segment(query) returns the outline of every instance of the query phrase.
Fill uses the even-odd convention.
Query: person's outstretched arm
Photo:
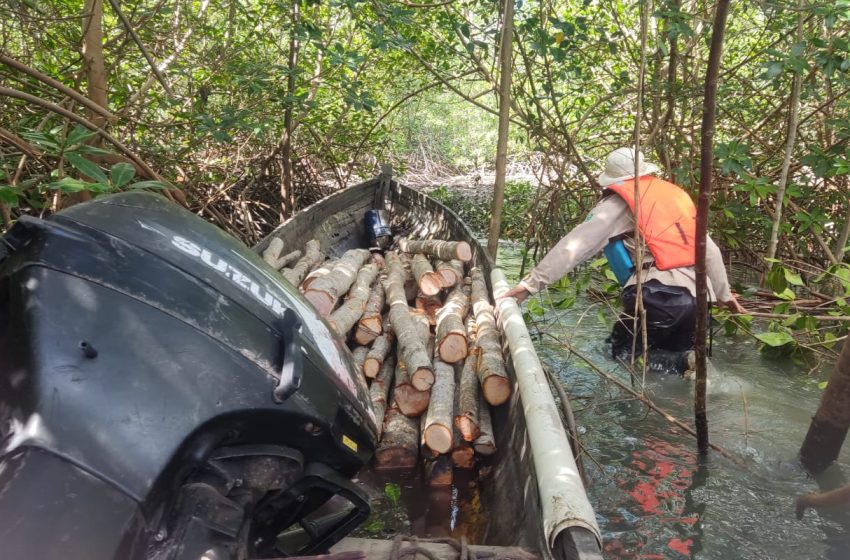
[[[711,238],[707,235],[706,256],[706,271],[719,306],[724,307],[736,313],[746,313],[746,311],[740,304],[735,296],[732,292],[720,249]]]
[[[628,205],[618,196],[609,196],[600,201],[591,211],[586,221],[576,227],[559,241],[518,285],[504,293],[501,297],[515,297],[519,303],[548,285],[557,281],[570,272],[577,266],[602,250],[611,238],[631,230],[635,227]]]

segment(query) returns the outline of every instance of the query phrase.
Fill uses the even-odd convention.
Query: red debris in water
[[[684,540],[675,538],[668,541],[668,546],[673,550],[689,557],[691,553],[691,547],[693,544],[693,540],[689,538]]]

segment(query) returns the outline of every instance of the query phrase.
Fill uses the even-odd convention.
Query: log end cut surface
[[[509,399],[511,392],[510,380],[506,377],[493,375],[486,378],[483,382],[482,387],[482,391],[487,402],[492,406],[498,406],[504,404]]]

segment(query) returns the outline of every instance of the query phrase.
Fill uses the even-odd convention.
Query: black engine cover
[[[74,207],[46,221],[22,217],[5,238],[8,254],[0,263],[0,514],[0,541],[4,558],[134,558],[144,554],[143,544],[160,521],[165,506],[186,478],[222,446],[260,444],[281,445],[299,450],[307,462],[323,463],[348,478],[372,455],[376,444],[375,422],[363,379],[354,373],[349,351],[296,291],[242,243],[156,194],[118,194]],[[286,360],[297,359],[300,388],[281,402],[273,395]],[[290,335],[299,354],[287,356],[283,346],[286,309],[301,325]]]

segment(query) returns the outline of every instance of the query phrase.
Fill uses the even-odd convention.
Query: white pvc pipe
[[[545,534],[550,547],[554,546],[555,540],[560,532],[571,527],[582,527],[592,532],[601,544],[601,536],[592,507],[588,499],[564,428],[548,382],[516,301],[512,298],[496,300],[499,322],[508,342],[524,412],[542,509]],[[494,294],[496,298],[510,288],[503,271],[495,268],[490,275]]]

